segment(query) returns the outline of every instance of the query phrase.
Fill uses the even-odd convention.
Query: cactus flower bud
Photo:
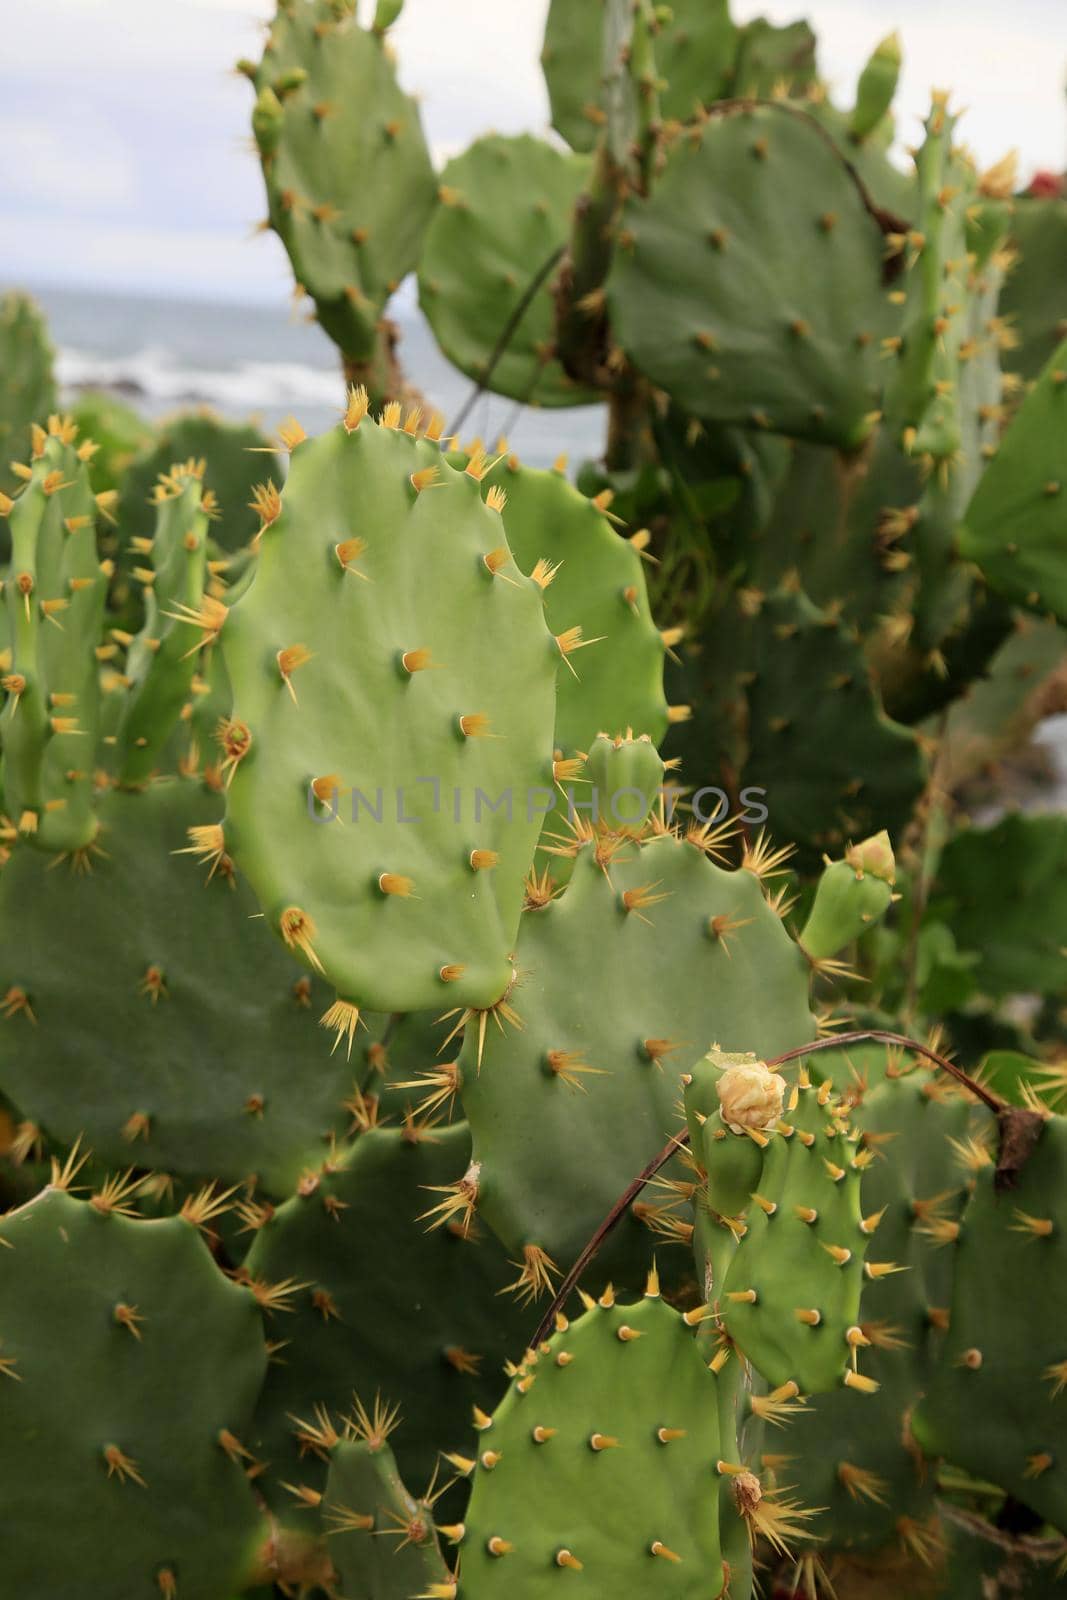
[[[720,1052],[717,1060],[723,1070],[716,1084],[722,1120],[735,1132],[740,1133],[747,1129],[760,1130],[773,1127],[782,1114],[786,1084],[784,1078],[752,1055],[730,1056]]]

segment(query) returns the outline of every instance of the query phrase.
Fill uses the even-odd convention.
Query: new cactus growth
[[[817,884],[814,903],[800,936],[801,945],[813,960],[820,961],[832,957],[875,925],[886,913],[891,903],[896,867],[888,834],[884,832],[848,849],[842,862],[828,862]]]

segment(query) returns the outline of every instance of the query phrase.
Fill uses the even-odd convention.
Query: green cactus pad
[[[559,1330],[525,1365],[492,1418],[478,1433],[471,1499],[459,1553],[459,1598],[473,1600],[508,1595],[524,1600],[585,1587],[598,1594],[686,1597],[719,1594],[724,1578],[715,1501],[733,1490],[716,1468],[722,1457],[717,1378],[706,1366],[691,1330],[656,1294],[634,1304],[613,1304],[609,1296],[572,1324],[561,1318]]]
[[[68,1146],[80,1133],[102,1161],[237,1182],[255,1172],[269,1194],[288,1194],[307,1164],[317,1164],[330,1135],[343,1135],[349,1120],[343,1104],[357,1071],[340,1048],[332,1059],[316,1021],[329,995],[323,984],[308,981],[255,917],[255,901],[222,860],[208,883],[206,868],[173,852],[189,847],[188,829],[216,825],[220,802],[191,782],[157,783],[142,794],[111,792],[99,803],[100,851],[83,863],[92,870],[77,876],[35,851],[19,849],[0,875],[0,993],[7,997],[0,1026],[0,1085],[26,1117]]]
[[[1064,1213],[1062,1177],[1067,1156],[1067,1119],[1054,1115],[1046,1121],[1014,1187],[997,1190],[992,1159],[974,1162],[975,1189],[962,1219],[955,1254],[951,1317],[945,1350],[915,1417],[915,1432],[930,1453],[943,1454],[984,1481],[994,1481],[1059,1529],[1067,1529],[1067,1463],[1063,1451],[1067,1405],[1067,1217]]]
[[[474,462],[463,474],[446,463],[435,446],[363,417],[296,448],[284,496],[265,531],[254,581],[228,614],[221,642],[234,693],[234,719],[220,735],[230,750],[226,845],[257,894],[270,926],[333,981],[345,1001],[379,1010],[415,1010],[495,1002],[512,978],[510,954],[541,818],[552,800],[552,736],[559,647],[544,622],[540,587],[514,569],[499,511],[481,500]]]
[[[124,669],[130,687],[117,735],[119,783],[134,787],[150,777],[190,694],[196,671],[196,646],[189,648],[188,627],[182,624],[183,613],[199,613],[208,576],[207,551],[209,501],[205,503],[198,465],[175,466],[157,486],[157,522],[150,552],[142,555],[145,590],[145,622],[140,634],[131,643]]]
[[[330,1452],[330,1467],[322,1506],[330,1531],[327,1548],[347,1600],[406,1600],[429,1591],[434,1583],[447,1583],[451,1575],[440,1550],[434,1526],[432,1500],[415,1498],[402,1482],[389,1444],[356,1438],[340,1440]]]
[[[530,1333],[530,1313],[500,1295],[517,1273],[492,1235],[431,1227],[426,1218],[455,1174],[469,1166],[470,1138],[466,1125],[423,1127],[409,1122],[402,1128],[374,1128],[358,1137],[353,1148],[307,1177],[299,1193],[262,1220],[244,1267],[253,1277],[270,1282],[297,1281],[302,1285],[282,1331],[287,1341],[283,1359],[270,1367],[257,1421],[256,1450],[272,1462],[263,1486],[276,1511],[295,1512],[292,1497],[280,1487],[284,1482],[324,1486],[320,1462],[301,1448],[292,1419],[312,1420],[316,1404],[341,1413],[350,1406],[353,1389],[369,1403],[376,1393],[404,1419],[394,1441],[405,1476],[414,1481],[430,1480],[440,1446],[458,1437],[474,1403],[491,1409],[503,1391],[503,1361],[521,1354]],[[294,1516],[297,1527],[308,1520],[302,1510]]]
[[[0,1222],[0,1356],[4,1417],[0,1472],[5,1510],[4,1572],[13,1592],[53,1600],[88,1594],[223,1600],[247,1581],[268,1531],[244,1472],[247,1430],[267,1359],[260,1314],[254,1296],[224,1279],[192,1224],[181,1217],[146,1222],[108,1208],[107,1189],[87,1203],[50,1187]]]
[[[461,1059],[463,1105],[472,1125],[480,1212],[514,1251],[536,1247],[564,1266],[573,1259],[620,1194],[676,1127],[680,1075],[716,1040],[725,1048],[775,1054],[813,1037],[807,998],[809,965],[765,900],[753,872],[716,867],[692,844],[665,836],[640,845],[625,837],[582,846],[565,895],[524,915],[515,959],[521,980],[508,999],[522,1026],[489,1026],[484,1015],[469,1024]],[[546,1181],[542,1154],[546,1144],[566,1157],[572,1178],[565,1186]]]
[[[565,638],[576,627],[582,631],[564,669],[558,673],[555,745],[565,758],[588,752],[598,733],[647,735],[657,745],[668,728],[668,710],[662,688],[665,642],[652,620],[642,560],[637,548],[615,530],[600,507],[576,490],[559,471],[541,471],[521,466],[510,455],[492,470],[486,482],[498,485],[508,495],[502,516],[509,545],[522,572],[532,573],[539,562],[546,564],[550,578],[544,590],[545,616],[552,633]]]
[[[892,313],[880,281],[885,238],[849,168],[814,121],[785,106],[747,104],[714,111],[698,133],[677,136],[650,199],[634,197],[627,203],[609,289],[616,336],[638,367],[685,410],[709,420],[744,424],[855,449],[870,433],[879,400],[882,369],[879,342]]]
[[[792,449],[788,473],[781,482],[758,538],[751,539],[744,552],[747,585],[762,589],[777,587],[791,570],[799,573],[804,591],[816,605],[835,608],[844,618],[872,633],[879,618],[895,610],[907,596],[907,571],[914,559],[911,546],[921,491],[920,469],[902,452],[886,427],[880,427],[862,450],[849,455],[821,446],[797,445]]]
[[[92,771],[99,710],[98,667],[93,651],[100,637],[107,579],[97,557],[94,526],[96,507],[90,487],[84,446],[75,445],[77,430],[68,420],[52,417],[47,432],[36,429],[31,475],[14,503],[8,502],[13,561],[4,589],[10,660],[0,680],[6,699],[0,722],[3,744],[2,778],[5,803],[18,835],[45,851],[78,851],[90,845],[97,831],[92,804]]]
[[[419,301],[444,354],[460,370],[498,394],[543,407],[580,405],[600,398],[569,378],[554,356],[555,315],[552,288],[554,274],[548,271],[497,360],[493,362],[532,279],[565,244],[574,205],[589,177],[590,163],[526,134],[508,137],[493,134],[483,137],[444,168],[439,191],[441,202],[427,231],[419,263]]]
[[[811,1397],[782,1435],[780,1448],[793,1458],[788,1471],[804,1484],[806,1494],[820,1508],[812,1530],[835,1550],[871,1550],[887,1546],[930,1519],[937,1490],[936,1473],[922,1455],[910,1431],[910,1414],[942,1357],[952,1278],[952,1251],[937,1244],[936,1228],[958,1219],[965,1197],[965,1173],[954,1156],[952,1140],[961,1148],[988,1130],[988,1115],[956,1094],[943,1094],[925,1072],[885,1078],[856,1104],[852,1121],[863,1130],[864,1149],[875,1153],[862,1175],[862,1211],[875,1227],[868,1244],[870,1256],[908,1269],[865,1282],[857,1325],[869,1343],[857,1351],[862,1372],[880,1386],[872,1395],[845,1388]],[[825,1065],[830,1052],[812,1060]]]
[[[596,798],[596,810],[612,832],[631,832],[636,837],[642,834],[650,814],[658,812],[659,802],[665,786],[665,767],[649,736],[606,736],[600,733],[590,746],[584,767]]]
[[[769,1135],[759,1178],[759,1202],[747,1210],[745,1230],[722,1285],[719,1304],[725,1331],[772,1386],[795,1383],[803,1394],[838,1388],[852,1376],[848,1331],[857,1324],[867,1238],[860,1225],[860,1169],[855,1165],[856,1144],[840,1106],[831,1101],[828,1081],[816,1090],[803,1071],[784,1110],[786,1132]],[[714,1171],[715,1152],[710,1152],[709,1173]]]
[[[941,856],[934,894],[934,911],[939,920],[948,921],[960,949],[979,953],[978,979],[984,992],[996,996],[1014,993],[1062,994],[1067,970],[1067,819],[1056,814],[1028,816],[1012,812],[990,828],[970,828],[955,835]]]
[[[1067,621],[1067,582],[1064,578],[1065,514],[1067,499],[1067,341],[1057,349],[1009,427],[995,455],[982,476],[964,515],[959,534],[959,553],[976,563],[992,587],[1013,601]]]
[[[253,123],[269,199],[269,220],[288,253],[296,280],[312,297],[320,324],[350,360],[368,360],[374,355],[378,321],[393,290],[416,265],[424,230],[436,201],[435,179],[415,100],[401,92],[384,38],[357,25],[354,0],[281,0],[254,80],[257,94]]]
[[[31,446],[30,430],[33,423],[43,424],[57,406],[57,395],[53,372],[54,355],[45,321],[39,309],[29,296],[19,292],[10,291],[0,296],[0,421],[0,490],[11,492],[18,481],[9,468],[11,461],[26,462]],[[7,559],[6,530],[0,529],[0,559]]]

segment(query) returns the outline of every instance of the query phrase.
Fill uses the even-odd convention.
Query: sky
[[[0,104],[0,284],[80,285],[150,293],[273,303],[288,297],[291,277],[278,240],[251,232],[265,209],[260,175],[248,138],[251,86],[231,70],[237,57],[255,55],[272,0],[16,0],[5,13],[5,85]],[[953,104],[969,108],[960,132],[983,166],[1017,146],[1024,179],[1037,168],[1067,166],[1067,5],[1058,0],[815,0],[797,5],[733,0],[737,21],[764,13],[780,23],[807,14],[818,34],[822,72],[846,104],[868,52],[891,26],[899,30],[906,55],[897,115],[901,139],[913,142],[932,87],[953,87]],[[420,96],[428,138],[439,162],[484,131],[544,130],[549,113],[538,58],[547,0],[409,0],[393,34],[403,85]]]

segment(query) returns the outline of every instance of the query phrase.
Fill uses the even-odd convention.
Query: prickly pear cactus
[[[832,1086],[828,1079],[816,1090],[802,1068],[764,1153],[755,1202],[746,1212],[745,1230],[720,1290],[724,1330],[774,1389],[792,1383],[804,1395],[858,1381],[852,1363],[867,1240],[862,1224],[856,1138],[841,1108],[831,1102]],[[709,1176],[714,1186],[714,1151],[709,1156]]]
[[[541,818],[554,797],[552,741],[556,673],[563,651],[544,621],[540,586],[519,574],[508,545],[497,496],[480,497],[478,456],[462,472],[447,464],[434,442],[417,437],[418,411],[400,428],[399,406],[387,410],[380,425],[365,415],[366,395],[353,394],[347,418],[331,433],[296,445],[284,495],[264,498],[264,524],[254,581],[227,614],[221,640],[233,691],[233,716],[219,731],[227,786],[226,847],[259,898],[269,924],[306,965],[334,982],[349,1019],[355,1006],[391,1011],[493,1003],[513,979],[510,954]]]
[[[1047,197],[1019,196],[1015,201],[1011,224],[1011,243],[1019,257],[1005,284],[1000,308],[1018,340],[1011,356],[1011,366],[1028,382],[1036,379],[1067,335],[1067,298],[1063,278],[1063,263],[1067,250],[1067,198],[1061,182],[1058,193]]]
[[[989,1114],[923,1071],[902,1072],[899,1060],[890,1055],[882,1081],[867,1089],[853,1076],[850,1087],[858,1099],[851,1120],[862,1129],[861,1151],[869,1158],[862,1172],[861,1200],[872,1255],[903,1270],[864,1279],[856,1354],[870,1385],[866,1391],[846,1387],[812,1396],[790,1421],[780,1445],[817,1510],[812,1531],[836,1550],[920,1549],[934,1509],[937,1475],[914,1438],[911,1418],[917,1402],[943,1361],[953,1270],[952,1240],[967,1195],[968,1161],[981,1155],[989,1135]],[[827,1054],[812,1063],[827,1064]]]
[[[676,1596],[719,1592],[726,1578],[718,1519],[737,1512],[748,1484],[724,1471],[717,1375],[709,1371],[691,1327],[661,1300],[654,1279],[651,1293],[638,1303],[622,1305],[607,1295],[571,1324],[561,1315],[553,1338],[527,1356],[496,1413],[476,1419],[477,1440],[465,1465],[472,1474],[472,1495],[459,1548],[459,1594],[474,1600],[505,1594],[534,1597],[571,1574],[598,1591]]]
[[[714,110],[696,134],[678,133],[650,197],[633,196],[625,209],[608,291],[617,338],[637,367],[695,416],[856,448],[871,431],[880,402],[881,370],[880,340],[893,321],[882,284],[885,237],[864,195],[845,163],[815,123],[785,106],[734,104]],[[805,243],[796,257],[781,250],[782,235]]]
[[[785,94],[800,95],[812,84],[815,73],[815,39],[806,21],[779,27],[760,17],[739,28],[731,18],[726,0],[680,0],[670,7],[651,7],[655,81],[662,117],[687,123],[716,101],[733,98],[765,99]],[[551,0],[541,59],[548,89],[554,127],[575,150],[592,150],[607,120],[603,91],[603,31],[606,8],[602,0]],[[647,93],[651,85],[642,77],[638,87]]]
[[[914,1419],[915,1434],[931,1453],[944,1454],[982,1480],[996,1482],[1059,1529],[1067,1528],[1067,1468],[1061,1448],[1067,1399],[1067,1353],[1064,1349],[1065,1226],[1062,1178],[1067,1151],[1067,1119],[1046,1114],[1031,1152],[1014,1184],[999,1183],[990,1153],[978,1148],[973,1154],[974,1191],[960,1221],[951,1228],[947,1243],[954,1253],[954,1277],[947,1343]]]
[[[934,913],[938,921],[948,922],[961,949],[972,951],[978,958],[977,973],[983,992],[997,996],[1015,993],[1062,994],[1067,970],[1067,893],[1064,886],[1064,865],[1067,861],[1067,819],[1055,814],[1028,816],[1014,811],[989,828],[961,829],[948,843],[940,860],[935,887]]]
[[[92,802],[92,768],[99,710],[98,665],[94,650],[100,636],[107,575],[96,553],[94,522],[96,510],[86,464],[94,450],[91,441],[76,444],[77,428],[68,418],[51,417],[48,432],[34,424],[31,465],[21,464],[22,489],[17,498],[0,500],[11,531],[12,561],[4,592],[9,643],[0,682],[6,698],[0,722],[3,744],[2,783],[15,834],[44,850],[78,852],[90,847],[97,831]]]
[[[419,301],[443,352],[463,373],[497,393],[538,406],[571,406],[596,400],[598,395],[571,380],[556,359],[551,265],[562,251],[574,206],[589,178],[590,163],[580,156],[567,154],[529,135],[503,136],[494,134],[483,137],[444,167],[438,192],[440,202],[427,231],[419,264]],[[538,273],[542,280],[527,304],[523,305]]]
[[[341,1049],[331,1058],[317,1020],[329,996],[325,985],[299,968],[256,919],[256,904],[219,842],[219,798],[192,781],[172,780],[139,793],[109,792],[99,803],[98,849],[64,864],[34,850],[19,849],[0,874],[0,994],[0,1086],[32,1124],[69,1146],[81,1133],[100,1160],[197,1178],[207,1174],[234,1184],[255,1173],[269,1195],[284,1196],[351,1120],[343,1102],[351,1095],[356,1068]]]
[[[423,235],[436,201],[436,184],[416,102],[399,88],[383,27],[364,29],[357,24],[355,0],[281,0],[259,64],[242,63],[257,92],[252,124],[268,195],[268,222],[287,250],[297,283],[313,298],[317,320],[342,351],[350,381],[366,382],[376,397],[392,392],[391,333],[379,326],[389,296],[416,264]]]
[[[823,851],[837,851],[876,828],[887,827],[894,839],[908,820],[926,781],[927,762],[916,732],[888,717],[855,631],[838,620],[835,607],[818,608],[794,583],[770,591],[743,589],[710,612],[701,631],[702,648],[687,674],[686,693],[694,705],[693,721],[680,727],[666,750],[683,754],[684,770],[700,769],[710,783],[734,773],[741,788],[757,784],[774,835],[797,842],[803,867],[811,867]],[[848,728],[847,743],[837,743],[833,729]]]
[[[805,951],[815,961],[829,959],[868,931],[886,915],[892,900],[896,866],[888,833],[883,830],[879,835],[848,848],[842,861],[828,863],[818,882],[812,907],[798,939]]]
[[[80,391],[70,411],[82,437],[92,438],[99,448],[93,458],[92,471],[94,485],[99,491],[118,490],[138,456],[153,445],[154,427],[135,409],[104,390],[89,390]],[[165,470],[170,461],[183,458],[176,451],[160,470]]]
[[[597,779],[584,762],[599,734],[635,736],[657,746],[671,722],[688,714],[688,707],[668,707],[663,690],[665,656],[677,641],[677,633],[657,630],[652,617],[642,559],[643,538],[628,539],[612,526],[604,504],[587,499],[568,482],[559,466],[549,472],[524,467],[510,454],[495,465],[485,481],[507,496],[502,513],[509,545],[520,568],[543,586],[546,621],[565,652],[565,669],[558,673],[554,745],[564,773],[555,806],[543,823],[542,846],[554,852],[570,836],[574,818],[604,805],[612,828],[622,819],[611,815],[612,796],[627,785],[603,771]],[[559,879],[566,875],[562,858],[553,869]],[[649,805],[662,778],[653,779]]]
[[[1056,350],[1011,423],[995,455],[982,476],[964,515],[959,538],[960,552],[979,566],[992,587],[1013,601],[1044,613],[1051,612],[1061,621],[1067,619],[1067,593],[1062,572],[1064,497],[1067,493],[1067,450],[1063,444],[1067,414],[1067,341]]]
[[[68,1193],[78,1170],[74,1160],[40,1196],[0,1218],[0,1380],[4,1385],[4,1427],[0,1450],[0,1479],[9,1524],[3,1566],[13,1591],[58,1600],[82,1592],[225,1600],[253,1576],[268,1533],[246,1472],[254,1463],[245,1441],[266,1361],[261,1315],[254,1295],[222,1277],[193,1221],[183,1216],[146,1222],[133,1210],[137,1182],[114,1178],[85,1200]]]
[[[638,844],[630,833],[602,833],[579,845],[569,886],[558,899],[532,883],[515,956],[520,981],[493,1010],[470,1017],[460,1061],[461,1095],[474,1140],[473,1167],[456,1186],[455,1204],[470,1203],[525,1262],[531,1295],[547,1285],[537,1263],[568,1265],[626,1185],[675,1129],[680,1078],[710,1043],[772,1055],[814,1037],[807,997],[810,965],[766,900],[755,870],[727,871],[706,858],[703,847],[717,848],[713,832],[695,824],[690,841],[654,834]],[[544,1182],[544,1142],[566,1157],[570,1178],[564,1187]],[[629,1244],[631,1266],[642,1230],[633,1218],[618,1237]]]
[[[455,1173],[470,1165],[470,1137],[465,1125],[436,1126],[432,1112],[391,1127],[373,1125],[378,1112],[370,1086],[362,1101],[353,1096],[353,1121],[372,1124],[352,1145],[305,1169],[296,1194],[280,1205],[249,1212],[253,1243],[243,1266],[254,1280],[300,1284],[280,1331],[286,1339],[285,1359],[270,1367],[256,1423],[256,1449],[272,1464],[261,1485],[275,1512],[297,1527],[310,1521],[285,1485],[299,1483],[321,1492],[325,1475],[298,1422],[312,1423],[317,1405],[343,1413],[354,1390],[368,1397],[378,1394],[405,1419],[393,1442],[404,1474],[411,1482],[430,1481],[440,1447],[459,1435],[474,1404],[490,1410],[502,1394],[504,1360],[520,1353],[529,1334],[530,1313],[505,1292],[517,1275],[504,1250],[486,1230],[431,1228],[433,1210]]]
[[[145,586],[145,622],[139,635],[131,640],[124,667],[129,689],[117,735],[119,782],[127,788],[146,782],[158,765],[164,746],[192,691],[197,666],[195,646],[190,650],[183,614],[200,614],[209,575],[207,541],[214,500],[203,492],[203,463],[192,461],[175,465],[161,477],[156,490],[157,519],[154,539],[137,541],[143,565],[134,570]]]

